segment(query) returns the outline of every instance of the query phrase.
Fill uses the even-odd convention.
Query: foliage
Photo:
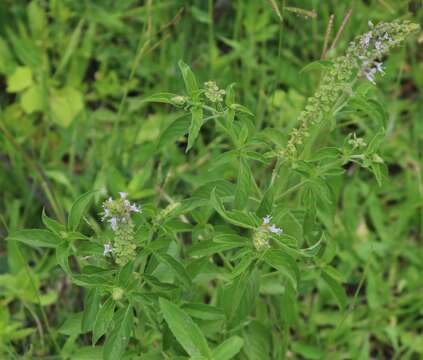
[[[168,2],[38,0],[5,2],[0,5],[0,72],[4,91],[0,96],[0,172],[1,200],[0,287],[0,358],[103,359],[215,359],[415,359],[423,356],[421,309],[422,233],[422,151],[420,90],[423,84],[419,51],[421,8],[385,1],[355,1],[351,12],[346,1],[248,1]]]

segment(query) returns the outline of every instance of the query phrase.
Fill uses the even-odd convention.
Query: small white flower
[[[375,62],[375,67],[377,71],[383,74],[385,74],[383,67],[383,63],[379,62]]]
[[[263,224],[267,224],[265,225],[269,224],[272,218],[272,216],[268,215],[266,215],[263,219]]]
[[[372,68],[365,71],[365,73],[366,77],[369,81],[375,85],[376,85],[376,83],[374,79],[375,73],[376,73],[376,69],[374,68]]]
[[[361,43],[363,47],[367,48],[369,46],[372,36],[372,32],[369,32],[364,34],[362,40],[361,38]]]
[[[112,230],[115,231],[117,230],[118,226],[117,222],[117,218],[115,217],[111,217],[109,221],[111,225]]]
[[[119,194],[122,199],[126,199],[127,195],[127,193],[125,192],[119,192]]]
[[[372,21],[370,20],[369,19],[368,24],[369,28],[373,29],[374,25]]]
[[[109,253],[113,252],[113,248],[111,244],[105,244],[104,246],[103,255],[105,256]]]
[[[270,232],[280,235],[282,233],[282,229],[281,229],[277,227],[274,224],[270,226],[269,229]]]
[[[136,213],[140,213],[141,211],[141,210],[136,204],[132,204],[129,206],[129,210]]]

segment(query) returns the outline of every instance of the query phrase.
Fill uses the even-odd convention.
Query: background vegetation
[[[322,58],[326,46],[326,60],[343,54],[351,38],[368,30],[369,19],[375,23],[401,18],[421,22],[423,12],[420,1],[386,0],[351,1],[337,0],[232,1],[42,0],[38,1],[6,0],[0,1],[0,238],[0,355],[4,358],[56,358],[89,359],[101,358],[103,338],[92,349],[90,332],[80,328],[87,291],[71,283],[69,277],[57,264],[55,251],[2,240],[18,229],[43,227],[41,213],[64,224],[71,205],[79,195],[95,189],[94,204],[84,218],[81,232],[102,238],[101,203],[110,194],[115,198],[121,190],[143,207],[145,216],[156,217],[160,209],[195,195],[209,199],[213,186],[230,195],[237,181],[238,163],[219,161],[219,155],[231,148],[228,139],[209,121],[203,127],[193,149],[186,153],[187,139],[182,131],[169,133],[169,125],[184,114],[184,109],[143,101],[150,95],[165,91],[183,95],[184,84],[177,63],[182,59],[194,71],[199,85],[211,79],[224,89],[234,82],[235,101],[249,109],[255,116],[243,115],[251,136],[258,132],[274,150],[284,147],[307,98],[316,90],[324,63],[311,63]],[[419,359],[423,357],[423,261],[423,169],[423,102],[421,91],[423,86],[422,37],[421,33],[386,59],[386,75],[373,86],[365,84],[366,96],[375,101],[370,104],[356,100],[326,139],[335,147],[343,144],[348,133],[370,135],[381,126],[387,131],[378,153],[386,163],[387,175],[380,186],[372,173],[353,164],[344,165],[345,174],[328,180],[333,195],[331,206],[317,198],[317,215],[326,236],[325,256],[336,284],[321,279],[319,266],[310,263],[301,268],[301,283],[293,301],[273,272],[262,272],[256,286],[243,295],[255,308],[238,310],[240,319],[227,321],[225,330],[244,339],[239,359]],[[167,224],[168,236],[180,244],[171,251],[183,253],[184,265],[194,279],[195,267],[189,256],[190,248],[208,237],[220,223],[212,208],[202,207]],[[128,347],[127,358],[172,359],[186,355],[164,324],[144,325],[151,320],[140,316]],[[207,257],[206,267],[192,298],[193,302],[218,304],[223,282],[229,279],[228,266],[218,255]],[[275,190],[283,197],[293,216],[280,216],[278,224],[285,232],[301,239],[304,231],[300,195],[295,192],[284,194],[288,188]],[[216,307],[216,313],[202,312],[204,308],[191,308],[189,313],[212,344],[219,344],[222,318],[232,311]],[[251,170],[255,179],[269,179],[271,167],[253,160]],[[333,14],[333,28],[327,47],[325,34]],[[81,263],[71,256],[69,265],[76,270]],[[240,293],[232,292],[227,301],[232,303]],[[172,285],[173,278],[157,277]],[[313,245],[301,240],[301,248]]]

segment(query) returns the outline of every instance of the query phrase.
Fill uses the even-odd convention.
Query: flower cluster
[[[353,133],[352,137],[348,140],[348,142],[353,148],[354,149],[358,149],[363,148],[367,146],[367,144],[365,143],[363,138],[357,137],[356,133]]]
[[[356,74],[364,76],[373,83],[375,83],[375,76],[378,72],[383,74],[383,66],[380,60],[383,56],[387,55],[390,49],[399,45],[410,35],[418,31],[419,25],[405,21],[401,22],[395,21],[390,23],[381,23],[375,26],[369,21],[370,31],[360,36],[350,43],[346,55],[336,58],[333,62],[333,64],[323,77],[321,83],[314,96],[308,99],[305,109],[299,116],[299,127],[292,130],[288,142],[284,155],[291,159],[297,156],[298,148],[304,141],[309,136],[310,128],[319,123],[333,110],[342,94],[345,94],[350,87],[353,80]]]
[[[255,230],[253,237],[253,244],[255,248],[259,251],[264,250],[270,247],[269,241],[271,234],[281,235],[283,231],[274,224],[270,223],[272,218],[270,215],[266,215],[263,219],[263,223],[260,227]]]
[[[110,198],[103,203],[103,215],[102,220],[109,223],[114,233],[113,247],[111,244],[105,244],[103,254],[106,255],[110,253],[114,253],[116,257],[116,263],[123,265],[135,257],[136,244],[134,242],[134,225],[131,218],[131,213],[140,213],[141,211],[137,205],[131,204],[127,198],[127,194],[121,191],[119,199],[114,200]]]
[[[226,94],[225,90],[219,88],[215,82],[213,81],[207,81],[209,82],[205,82],[205,95],[210,101],[214,103],[223,101],[223,96]]]

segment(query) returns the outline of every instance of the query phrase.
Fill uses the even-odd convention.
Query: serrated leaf
[[[322,278],[328,286],[331,292],[335,298],[340,308],[343,309],[346,307],[347,301],[348,299],[344,289],[341,284],[326,271],[322,271]]]
[[[23,230],[19,230],[14,232],[9,235],[6,239],[10,241],[17,241],[28,245],[32,247],[39,247],[56,248],[60,244],[61,240],[58,236],[51,232],[47,230],[39,229],[25,229]]]
[[[132,329],[133,325],[133,310],[131,306],[127,306],[126,308],[122,308],[115,313],[113,320],[114,325],[112,331],[106,338],[103,351],[103,360],[112,360],[121,359],[123,355],[128,344]]]
[[[190,356],[198,356],[202,355],[207,357],[209,354],[209,350],[206,339],[198,326],[190,317],[187,313],[171,302],[163,298],[159,299],[160,308],[169,327],[176,339]]]
[[[160,136],[160,141],[159,139],[158,147],[160,148],[170,143],[174,142],[184,135],[188,133],[188,129],[190,124],[190,118],[186,115],[181,116],[183,117],[178,118],[174,121],[164,130]]]
[[[101,336],[105,334],[109,327],[111,323],[113,317],[115,306],[115,302],[111,296],[106,301],[100,308],[97,314],[93,328],[93,332],[92,343],[95,344]]]
[[[178,94],[171,93],[167,92],[159,92],[161,93],[156,93],[143,98],[140,101],[140,103],[154,102],[171,104],[175,104],[174,98],[178,96]]]
[[[244,344],[244,343],[243,339],[237,336],[232,336],[232,337],[228,339],[222,343],[216,348],[213,350],[212,354],[212,358],[216,360],[227,360],[232,359],[235,355],[239,353],[242,348]]]
[[[86,294],[84,304],[84,310],[82,318],[81,327],[83,333],[92,330],[100,305],[101,296],[100,295],[100,290],[96,288],[92,289],[89,289]]]
[[[263,260],[270,265],[278,270],[284,275],[285,275],[290,282],[294,289],[298,289],[297,288],[299,277],[299,270],[297,265],[294,259],[290,256],[281,250],[275,249],[268,249],[263,256]]]
[[[159,261],[165,263],[172,271],[178,280],[188,288],[191,284],[191,279],[184,267],[181,263],[167,254],[161,254],[156,252],[155,255]]]
[[[191,120],[190,127],[188,133],[188,144],[186,150],[187,153],[192,147],[193,146],[196,139],[203,124],[203,111],[201,107],[193,107],[191,110]]]
[[[245,207],[249,198],[249,196],[252,192],[252,188],[251,183],[252,181],[251,176],[251,172],[247,163],[242,157],[239,162],[238,176],[237,180],[237,184],[235,194],[234,206],[238,209],[241,209]]]
[[[73,204],[70,211],[68,221],[68,231],[76,231],[79,225],[82,218],[87,210],[88,206],[94,195],[98,191],[94,190],[83,194],[78,198],[76,200]]]
[[[196,79],[194,74],[188,65],[182,61],[178,61],[178,65],[182,74],[185,85],[186,90],[188,95],[195,99],[197,98],[198,94],[198,87]]]

